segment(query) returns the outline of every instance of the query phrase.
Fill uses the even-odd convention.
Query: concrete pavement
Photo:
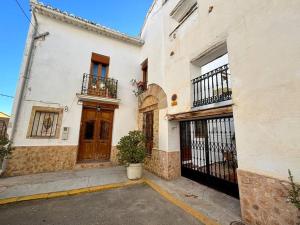
[[[127,182],[128,181],[124,167],[112,167],[110,168],[77,170],[60,172],[37,174],[17,177],[3,178],[0,179],[0,199],[21,196],[61,191],[65,191],[73,189],[83,188],[101,185],[107,185],[115,183]],[[233,198],[229,196],[192,181],[183,177],[170,181],[164,180],[146,171],[145,172],[144,177],[156,183],[163,189],[170,193],[176,198],[208,217],[216,221],[220,224],[228,225],[232,221],[240,220],[240,211],[239,200]]]
[[[155,191],[145,184],[141,184],[124,188],[109,190],[105,191],[51,199],[22,202],[0,206],[0,224],[13,225],[94,225],[131,225],[135,224],[144,225],[203,225],[195,218],[188,214],[178,207],[172,204]]]

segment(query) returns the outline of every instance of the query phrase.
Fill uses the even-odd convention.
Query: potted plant
[[[11,142],[9,141],[7,137],[1,137],[0,140],[0,175],[3,174],[6,168],[6,164],[8,156],[11,154],[12,150],[11,146]]]
[[[111,97],[116,97],[117,92],[116,85],[114,82],[110,81],[108,83],[108,80],[105,84],[106,93],[106,97],[113,98]]]
[[[141,81],[137,81],[136,79],[133,79],[130,81],[133,87],[135,87],[135,90],[134,88],[133,92],[135,96],[139,96],[141,94],[145,91],[145,82]]]
[[[142,176],[142,164],[144,160],[146,155],[145,140],[144,134],[140,131],[130,131],[127,135],[121,138],[117,146],[117,147],[119,151],[117,155],[118,159],[121,164],[125,164],[127,168],[127,175],[128,179],[134,180],[135,179],[140,179]]]

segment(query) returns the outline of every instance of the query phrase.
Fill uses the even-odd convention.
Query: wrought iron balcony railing
[[[192,80],[193,96],[193,107],[196,107],[224,101],[231,100],[231,95],[232,93],[231,88],[230,71],[227,63],[226,64]]]
[[[88,95],[98,96],[101,97],[112,98],[116,99],[117,98],[118,84],[118,80],[117,80],[110,78],[103,78],[89,74],[84,73],[83,76],[82,87],[81,94]]]

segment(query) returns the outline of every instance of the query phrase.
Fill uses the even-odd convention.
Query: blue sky
[[[153,0],[70,0],[43,0],[42,3],[52,5],[52,6],[71,13],[93,21],[133,36],[138,36],[146,14]],[[18,7],[15,0],[6,0],[2,2],[2,9],[0,16],[0,24],[1,30],[0,41],[0,66],[1,70],[0,77],[0,94],[4,94],[14,96],[24,49],[29,23]],[[4,97],[0,95],[0,111],[10,114],[13,101],[13,99],[11,98]],[[24,9],[28,16],[30,16],[29,7],[29,0],[18,0]]]

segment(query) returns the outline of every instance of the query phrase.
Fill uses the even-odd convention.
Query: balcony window
[[[96,77],[92,74],[88,74],[84,73],[83,76],[81,94],[86,95],[96,96],[99,97],[112,98],[116,99],[117,97],[118,80],[112,78],[104,77],[105,78],[100,77]]]
[[[109,67],[110,57],[108,56],[101,55],[96,53],[92,53],[91,62],[91,67],[90,74],[86,73],[83,76],[82,87],[81,94],[88,95],[90,95],[100,97],[113,98],[117,98],[117,85],[118,81],[109,77]]]
[[[201,75],[192,80],[193,103],[193,107],[196,107],[210,104],[217,103],[224,101],[231,100],[231,96],[232,92],[231,87],[231,76],[229,67],[228,62],[228,55],[226,54],[206,64],[201,67]]]

